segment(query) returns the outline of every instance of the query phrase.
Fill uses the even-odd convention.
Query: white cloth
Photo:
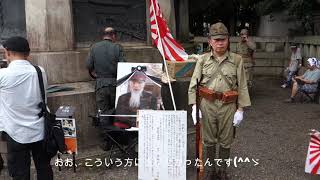
[[[310,58],[306,61],[308,62],[310,66],[317,66],[318,68],[318,63],[317,59],[313,57],[314,58]]]
[[[192,108],[192,117],[194,124],[195,125],[197,121],[196,116],[196,105],[193,105]],[[200,110],[199,111],[199,118],[202,118],[202,114]]]
[[[293,72],[296,71],[297,71],[299,63],[299,59],[300,60],[302,59],[300,47],[299,49],[298,47],[295,53],[292,52],[291,56],[291,60],[289,68],[289,70]]]
[[[238,127],[243,119],[243,111],[239,111],[237,110],[234,116],[233,125],[233,126]]]
[[[14,60],[9,64],[8,68],[4,68],[0,69],[0,131],[4,131],[13,139],[21,144],[36,142],[44,139],[44,119],[37,116],[40,111],[38,104],[42,101],[37,73],[34,67],[27,60]],[[45,89],[47,88],[47,79],[44,71],[41,67]]]

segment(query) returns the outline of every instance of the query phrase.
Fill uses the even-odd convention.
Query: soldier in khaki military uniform
[[[237,45],[237,53],[240,54],[243,60],[245,69],[246,71],[246,77],[248,82],[248,86],[251,87],[253,86],[253,66],[255,65],[255,61],[253,57],[254,52],[256,49],[256,45],[252,40],[248,38],[248,30],[246,29],[242,29],[240,33],[241,40]]]
[[[233,141],[235,134],[235,126],[239,125],[243,118],[243,107],[250,106],[251,104],[248,92],[244,67],[242,58],[238,55],[228,51],[229,41],[229,35],[227,29],[223,23],[215,23],[210,28],[209,39],[208,41],[212,49],[210,53],[203,54],[197,61],[196,65],[190,84],[188,93],[189,95],[189,104],[193,106],[192,116],[195,117],[196,89],[196,84],[197,78],[200,82],[200,86],[209,89],[209,91],[215,91],[215,98],[201,97],[200,109],[202,118],[201,123],[203,144],[206,149],[207,157],[215,165],[214,159],[216,159],[216,145],[219,144],[219,159],[228,159],[230,155],[230,147]],[[222,180],[228,179],[226,171],[226,164],[224,160],[217,174],[215,166],[205,167],[206,174],[205,179],[214,179],[219,178]],[[230,91],[239,93],[235,100],[227,103],[224,98]]]

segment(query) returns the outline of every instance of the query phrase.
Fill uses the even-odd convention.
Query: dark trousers
[[[50,159],[47,154],[44,150],[43,145],[43,141],[33,142],[35,143],[22,144],[15,141],[10,136],[6,135],[7,146],[8,156],[8,168],[10,176],[13,177],[13,180],[30,180],[30,172],[31,156],[31,152],[37,172],[37,180],[53,180],[53,173],[52,168],[50,164]]]
[[[4,163],[0,152],[0,175],[1,173],[2,168],[3,170]]]
[[[104,114],[113,114],[115,106],[115,96],[116,90],[115,86],[113,86],[109,85],[111,86],[106,86],[98,89],[97,91],[96,89],[96,105],[98,110],[101,110],[101,113]],[[107,151],[108,150],[111,148],[111,143],[109,139],[105,137],[105,128],[112,125],[113,124],[114,118],[110,117],[101,117],[100,120],[100,126],[101,130],[100,135],[101,136],[103,141],[104,141],[104,144],[101,144],[101,148]]]
[[[97,109],[100,109],[102,114],[112,114],[113,112],[112,108],[113,110],[115,107],[115,95],[116,91],[115,86],[105,86],[107,87],[103,87],[97,90],[96,91],[96,103]],[[107,125],[112,125],[112,124],[113,119],[108,117],[101,117],[101,124],[104,125],[109,126]]]

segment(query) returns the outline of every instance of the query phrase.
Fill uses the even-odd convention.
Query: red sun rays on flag
[[[183,61],[187,60],[188,54],[185,52],[183,47],[173,38],[167,25],[167,23],[162,14],[157,0],[150,0],[150,17],[151,31],[151,35],[153,42],[158,48],[160,52],[165,58],[165,59],[175,61]]]
[[[311,137],[309,149],[310,149],[309,155],[310,157],[309,164],[311,164],[316,163],[312,169],[311,173],[313,174],[317,174],[318,171],[320,167],[320,139],[317,137],[313,135]]]
[[[160,31],[160,38],[164,38],[169,30],[167,26],[166,21],[162,18],[158,16],[156,16],[158,24],[159,30],[161,29],[162,30],[166,29],[165,30],[167,31]]]

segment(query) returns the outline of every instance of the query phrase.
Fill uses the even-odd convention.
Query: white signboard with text
[[[145,110],[138,110],[139,136],[139,156],[138,179],[141,180],[186,180],[186,168],[187,146],[187,111],[167,111]]]

